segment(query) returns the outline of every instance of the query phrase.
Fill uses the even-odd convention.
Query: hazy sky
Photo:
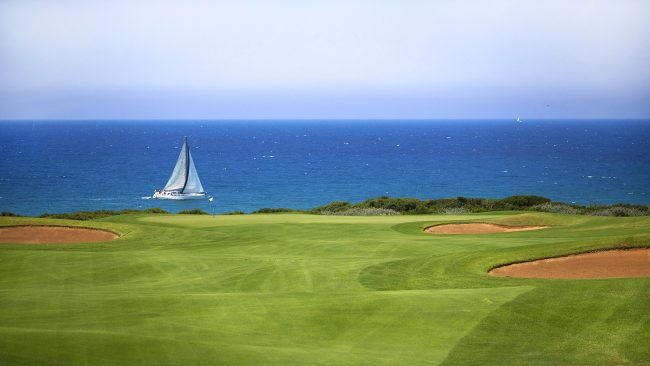
[[[27,118],[375,118],[533,118],[650,117],[650,1],[642,0],[550,0],[441,1],[425,0],[301,0],[161,1],[145,0],[0,0],[0,119]]]

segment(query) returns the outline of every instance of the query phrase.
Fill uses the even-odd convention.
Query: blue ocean
[[[175,212],[192,207],[218,213],[236,210],[250,211],[265,207],[311,208],[337,200],[356,202],[377,196],[414,197],[423,199],[464,196],[497,198],[518,194],[538,194],[560,201],[584,204],[650,203],[650,121],[634,120],[529,120],[519,123],[511,120],[325,121],[5,121],[0,123],[0,210],[29,215],[86,210],[160,207]],[[171,201],[144,199],[165,185],[177,159],[184,136],[188,136],[192,154],[203,186],[214,201]]]

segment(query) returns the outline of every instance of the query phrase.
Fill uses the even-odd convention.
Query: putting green
[[[178,365],[183,364],[222,365],[478,365],[528,364],[535,365],[650,364],[650,279],[558,280],[500,278],[486,273],[495,265],[608,247],[650,245],[650,218],[589,217],[507,212],[469,215],[346,217],[287,214],[214,216],[167,215],[126,215],[86,222],[25,218],[0,218],[0,225],[50,224],[91,226],[120,233],[120,239],[107,243],[21,246],[8,244],[0,246],[0,365]],[[538,225],[553,226],[544,230],[490,234],[434,236],[422,230],[438,223],[475,221],[509,225]]]

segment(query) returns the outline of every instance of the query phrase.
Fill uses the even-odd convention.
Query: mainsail
[[[177,161],[171,176],[162,191],[176,191],[182,193],[204,193],[203,187],[199,178],[192,158],[187,140],[185,137],[184,143],[182,147]]]

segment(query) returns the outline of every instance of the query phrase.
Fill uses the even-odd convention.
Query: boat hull
[[[178,200],[190,200],[203,199],[207,196],[206,195],[205,193],[195,193],[181,194],[183,193],[175,194],[162,194],[158,192],[157,192],[151,197],[155,199]]]

